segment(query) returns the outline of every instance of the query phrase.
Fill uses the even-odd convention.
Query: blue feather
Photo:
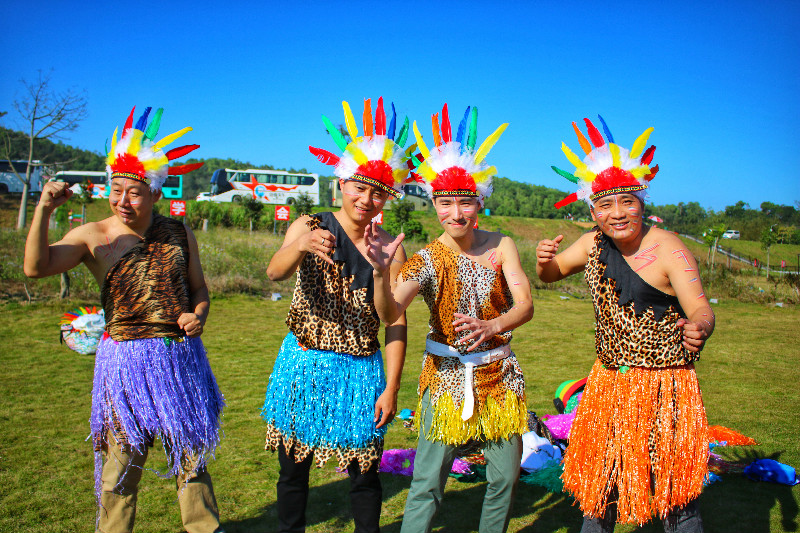
[[[604,132],[609,143],[614,143],[614,140],[612,135],[606,123],[602,117],[598,113],[598,117],[602,124],[604,131]]]
[[[471,107],[469,105],[465,112],[464,116],[459,124],[456,137],[456,142],[460,143],[462,152],[463,152],[464,136],[466,128],[467,119],[468,119]]]
[[[152,107],[147,107],[142,115],[137,122],[135,128],[143,132],[144,132],[147,122],[148,117]]]
[[[396,111],[393,102],[391,103],[392,111],[392,115],[388,130],[387,131],[387,138],[394,140],[395,135],[396,123]]]

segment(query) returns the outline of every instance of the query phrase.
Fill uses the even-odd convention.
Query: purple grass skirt
[[[198,338],[168,339],[153,338],[118,342],[105,335],[97,346],[91,420],[91,432],[95,443],[105,439],[107,429],[116,429],[123,442],[140,451],[152,444],[154,437],[160,437],[164,445],[170,469],[164,476],[178,475],[181,470],[181,458],[189,454],[197,457],[197,470],[205,469],[207,456],[212,455],[220,440],[219,427],[224,401],[211,370],[202,341]],[[96,482],[100,479],[100,452],[95,456]]]

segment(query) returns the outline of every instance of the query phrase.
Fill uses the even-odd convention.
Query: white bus
[[[27,161],[15,160],[0,160],[0,194],[16,193],[18,194],[23,192],[23,182],[15,175],[14,170],[24,178],[27,168]],[[29,192],[41,192],[42,188],[42,166],[40,166],[41,161],[35,160],[31,173]]]
[[[60,171],[55,174],[55,180],[65,182],[72,186],[82,184],[90,180],[93,183],[92,198],[108,198],[107,181],[107,173],[104,171]]]
[[[211,196],[207,199],[216,202],[240,202],[246,197],[251,197],[263,203],[272,204],[293,204],[301,194],[306,193],[313,201],[314,205],[319,205],[320,194],[319,189],[319,174],[310,174],[292,173],[276,170],[268,170],[248,169],[244,170],[230,169],[225,169],[228,183],[231,189],[216,195]]]

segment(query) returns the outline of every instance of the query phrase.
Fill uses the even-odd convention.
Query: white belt
[[[465,366],[464,395],[463,407],[461,417],[465,421],[472,417],[474,410],[474,374],[473,370],[475,366],[487,364],[506,358],[512,354],[511,350],[508,344],[486,351],[471,353],[461,353],[454,347],[427,339],[426,342],[426,351],[436,356],[458,358]]]

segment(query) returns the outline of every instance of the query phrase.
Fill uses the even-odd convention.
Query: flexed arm
[[[594,231],[581,236],[578,240],[561,253],[557,253],[563,238],[562,234],[551,240],[545,239],[539,242],[536,249],[537,262],[536,267],[537,274],[543,283],[551,283],[563,279],[584,269],[591,249],[593,245]]]
[[[275,253],[271,259],[266,272],[270,280],[277,281],[288,279],[295,272],[307,253],[313,253],[332,265],[334,263],[330,256],[336,244],[335,238],[330,231],[319,228],[312,231],[306,224],[310,217],[303,215],[296,220],[288,229],[283,243],[280,249]]]
[[[698,352],[702,350],[706,341],[714,331],[715,325],[715,315],[705,294],[699,275],[699,269],[694,257],[685,247],[680,239],[675,236],[670,236],[665,243],[665,247],[672,250],[665,260],[665,270],[670,282],[687,317],[678,321],[677,325],[683,329],[683,344],[686,349],[692,352]]]

